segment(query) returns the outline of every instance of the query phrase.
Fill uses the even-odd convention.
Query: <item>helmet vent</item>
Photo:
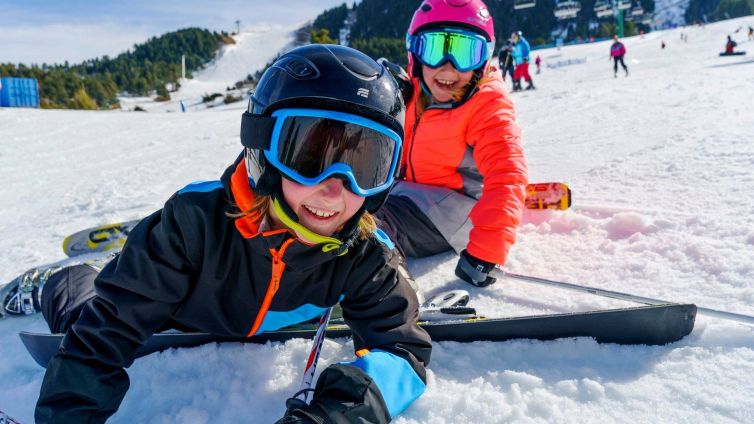
[[[319,77],[319,72],[316,66],[307,59],[303,57],[293,55],[280,59],[275,65],[282,68],[290,75],[297,79],[314,79]]]
[[[369,80],[378,77],[382,72],[382,68],[375,62],[362,53],[355,50],[340,51],[337,56],[338,58],[345,68],[357,76]]]
[[[421,5],[421,10],[424,12],[429,12],[432,8],[432,6],[426,3],[425,3]]]

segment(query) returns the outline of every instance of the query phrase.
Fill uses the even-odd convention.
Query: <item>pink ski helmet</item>
[[[466,28],[483,35],[494,45],[495,40],[493,20],[483,0],[424,0],[414,14],[407,33],[407,38],[415,35],[420,31],[426,29],[445,26]],[[413,54],[408,52],[408,69],[413,70],[414,59]]]

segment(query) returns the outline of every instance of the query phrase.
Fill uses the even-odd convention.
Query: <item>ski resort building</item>
[[[33,78],[24,78],[6,77],[0,79],[0,107],[24,107],[39,108],[39,93],[37,80]]]

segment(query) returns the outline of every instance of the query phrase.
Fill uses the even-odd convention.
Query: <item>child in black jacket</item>
[[[344,319],[353,331],[357,359],[352,362],[331,365],[320,374],[312,402],[288,409],[280,423],[335,422],[388,422],[423,393],[431,347],[428,335],[417,325],[418,305],[416,295],[399,269],[400,259],[389,238],[377,229],[371,214],[381,206],[397,172],[403,138],[404,105],[397,84],[384,68],[356,50],[338,46],[312,45],[298,48],[280,57],[264,74],[242,120],[241,136],[244,152],[218,181],[191,184],[177,192],[157,211],[132,230],[122,252],[99,273],[63,271],[43,288],[43,311],[52,331],[67,331],[59,353],[49,362],[35,413],[36,422],[103,422],[118,409],[129,385],[125,368],[133,362],[136,349],[155,332],[171,327],[228,336],[250,336],[315,318],[340,301]]]

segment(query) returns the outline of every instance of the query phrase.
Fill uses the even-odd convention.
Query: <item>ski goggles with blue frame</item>
[[[436,68],[450,60],[459,72],[465,72],[477,69],[491,58],[494,47],[494,42],[488,42],[484,36],[468,30],[452,28],[443,28],[441,29],[424,31],[414,36],[408,35],[406,41],[408,50],[415,55],[420,62],[432,68]]]
[[[341,112],[315,109],[296,109],[279,109],[270,116],[254,115],[247,112],[243,115],[241,133],[242,144],[248,148],[261,150],[269,163],[290,179],[302,185],[313,186],[333,176],[343,176],[349,183],[347,188],[355,194],[365,197],[382,192],[392,185],[400,157],[402,138],[397,133],[385,126],[364,117]],[[388,162],[379,158],[390,158]]]

